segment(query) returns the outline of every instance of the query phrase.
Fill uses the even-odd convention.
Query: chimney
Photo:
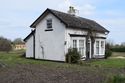
[[[31,32],[35,31],[33,30],[35,29],[31,29]]]
[[[76,8],[75,10],[74,7],[70,6],[68,12],[70,14],[74,16],[75,16],[76,12]]]

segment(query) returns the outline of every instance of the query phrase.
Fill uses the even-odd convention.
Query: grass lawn
[[[62,63],[58,62],[46,61],[41,60],[27,59],[25,57],[21,57],[21,56],[23,53],[23,51],[15,51],[13,52],[6,53],[4,52],[0,52],[0,62],[8,65],[24,64],[38,64],[45,65],[51,67],[51,66],[54,67],[63,67],[61,68],[66,67],[74,67],[78,66],[82,67],[86,66],[97,67],[110,67],[121,68],[125,68],[125,59],[121,59],[113,58],[113,59],[111,58],[107,59],[93,60],[87,61],[83,61],[83,64],[79,65],[73,64]]]
[[[27,58],[20,56],[25,52],[23,51],[13,51],[8,53],[2,52],[0,52],[0,64],[5,65],[5,67],[1,68],[1,65],[0,68],[0,83],[113,83],[112,80],[113,76],[125,74],[125,59],[119,59],[115,58],[103,59],[97,60],[83,61],[83,64],[70,64],[58,62],[47,61],[30,59],[25,59]],[[113,82],[116,83],[118,82]],[[119,77],[118,78],[119,80]]]

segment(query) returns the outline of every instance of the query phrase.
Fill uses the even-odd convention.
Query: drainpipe
[[[35,60],[35,31],[33,34],[33,57]]]

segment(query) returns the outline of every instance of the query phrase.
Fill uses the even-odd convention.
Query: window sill
[[[95,56],[104,56],[104,54],[95,54]]]
[[[53,31],[53,29],[47,29],[44,31]]]

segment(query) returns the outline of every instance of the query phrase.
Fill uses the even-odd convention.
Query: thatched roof
[[[92,20],[88,19],[82,17],[74,16],[70,14],[58,11],[52,9],[48,9],[37,19],[36,20],[30,27],[35,28],[38,23],[49,13],[50,13],[57,17],[61,22],[65,24],[67,28],[74,28],[90,30],[90,29],[95,31],[104,32],[110,32],[102,26],[96,22]]]

